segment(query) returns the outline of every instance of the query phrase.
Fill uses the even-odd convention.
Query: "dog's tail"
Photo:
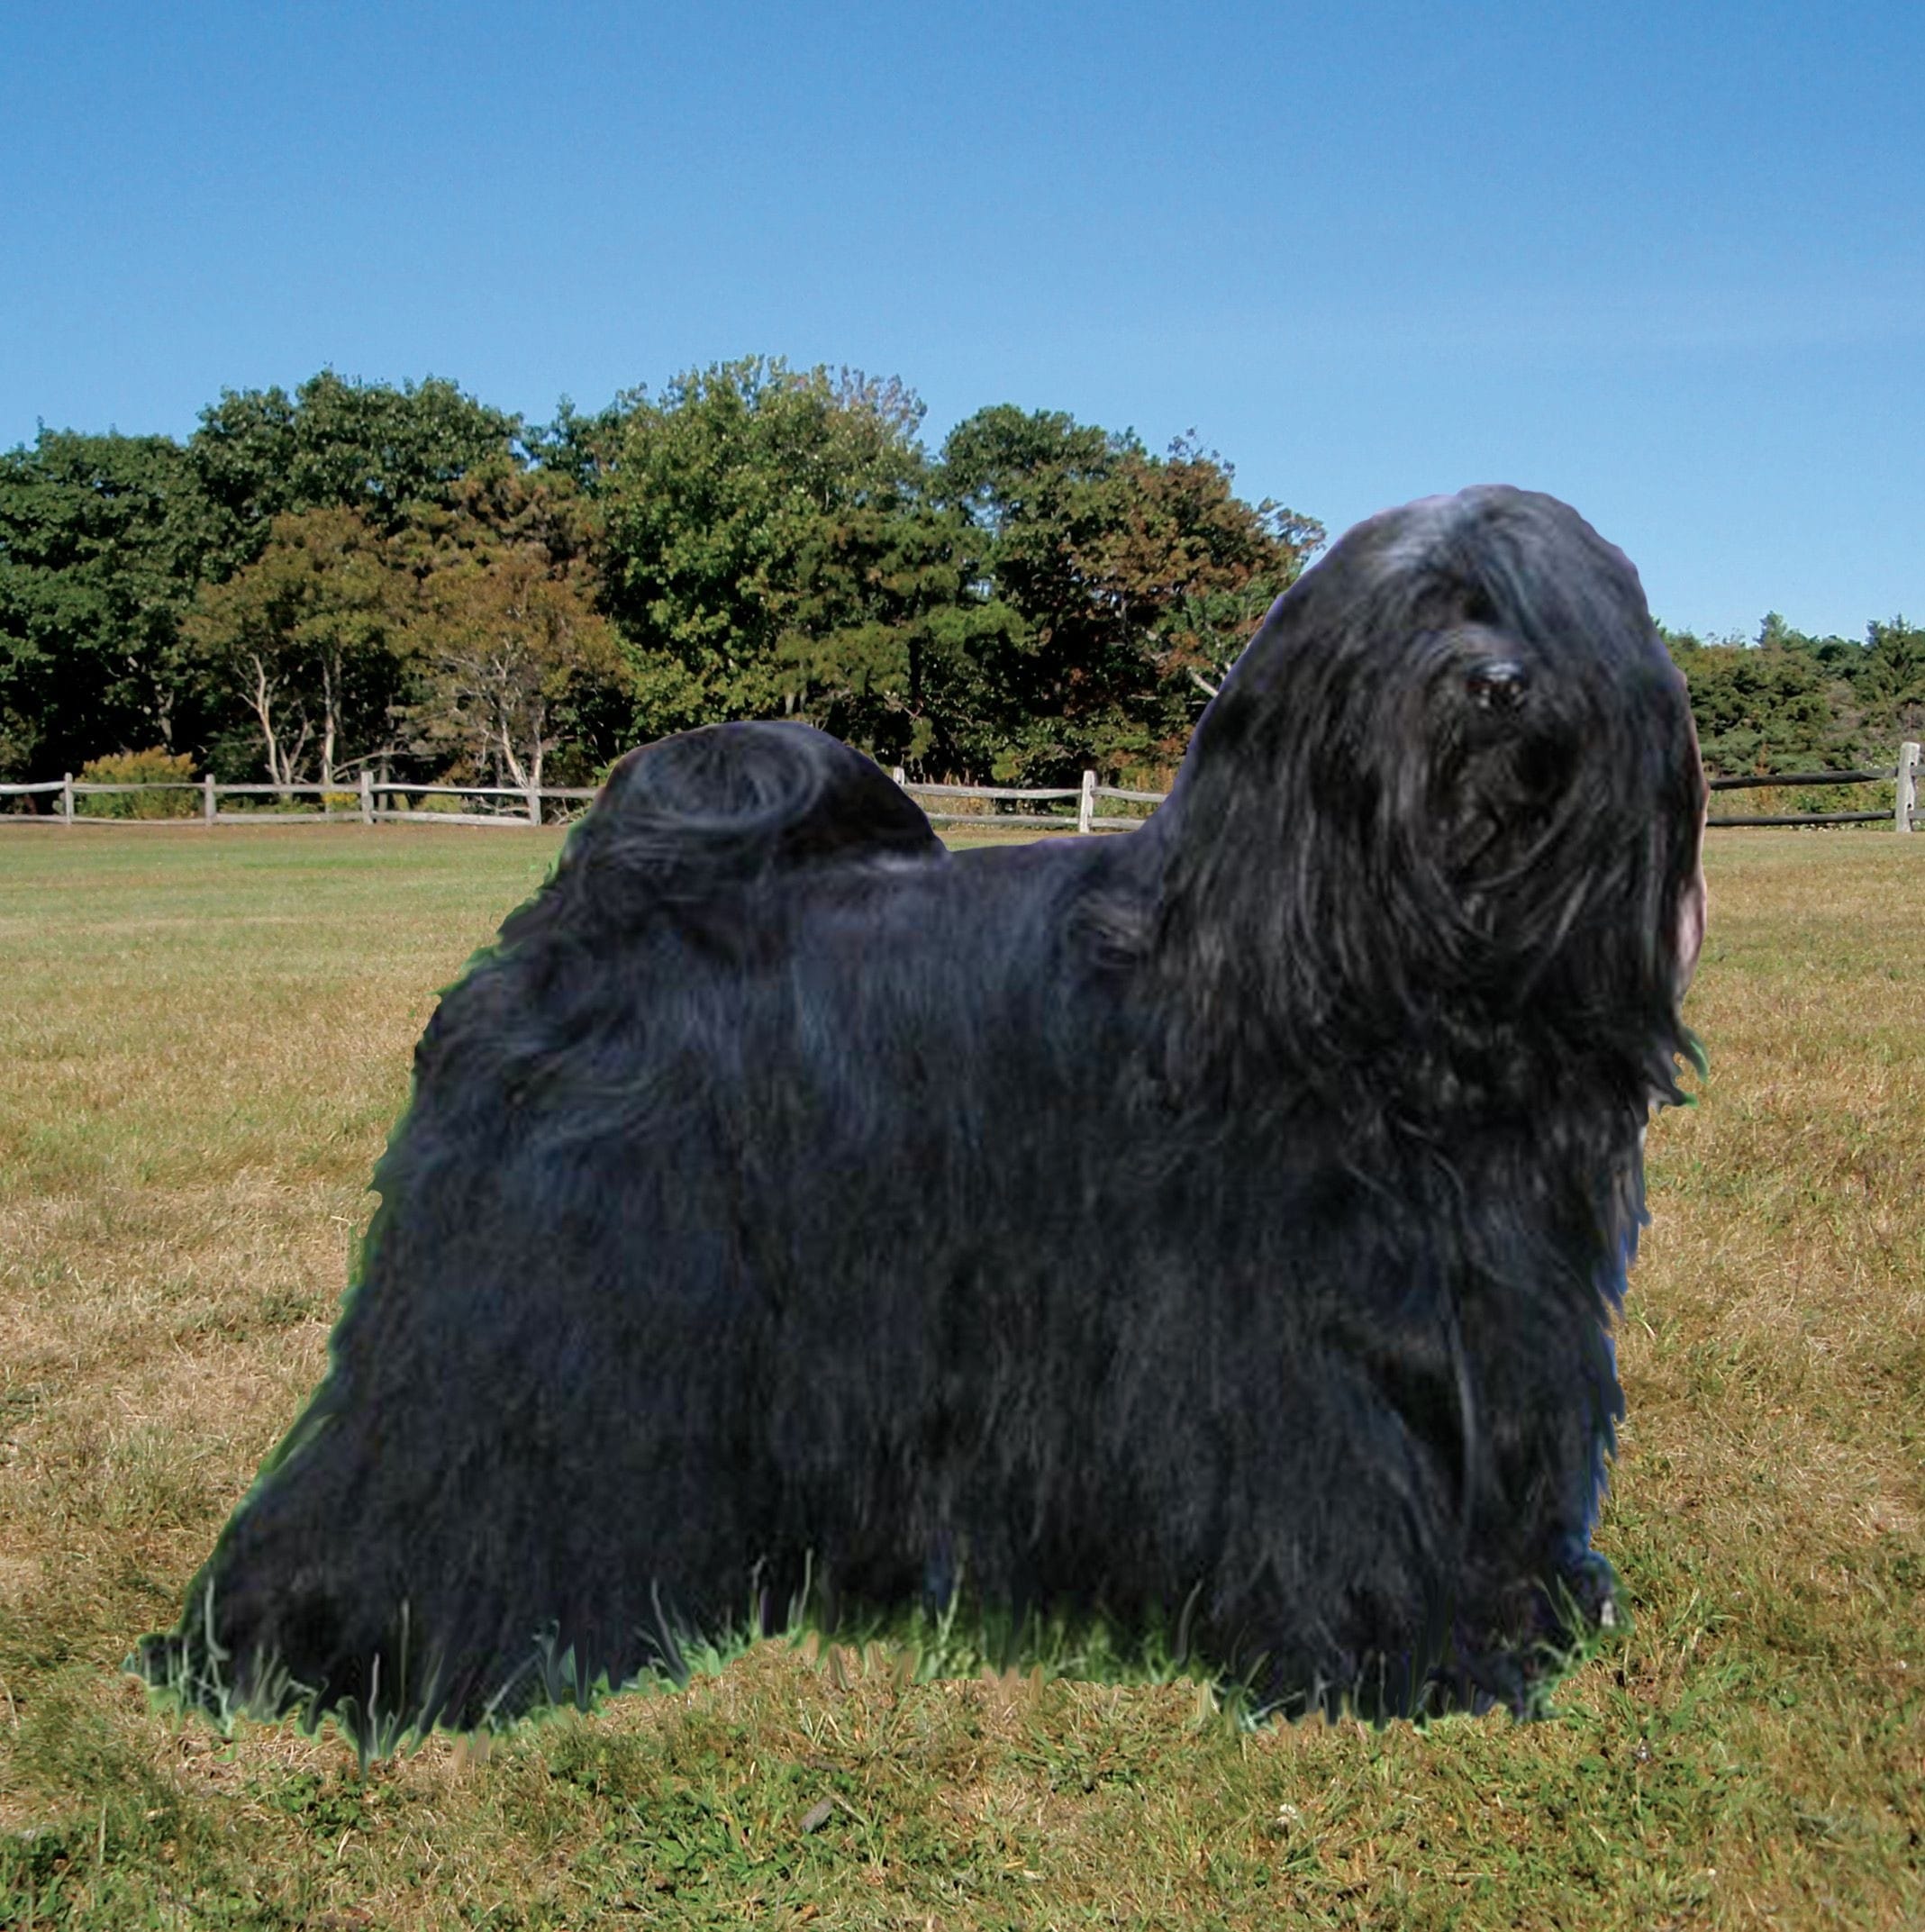
[[[711,725],[641,746],[616,763],[586,817],[573,830],[548,884],[502,926],[502,944],[510,948],[559,928],[577,934],[629,930],[665,914],[697,929],[742,906],[745,895],[798,868],[865,862],[940,862],[947,855],[927,818],[875,762],[807,724],[765,722]]]

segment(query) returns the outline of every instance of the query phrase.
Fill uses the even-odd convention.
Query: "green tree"
[[[1013,611],[1019,622],[985,680],[997,717],[996,776],[1066,779],[1083,766],[1121,774],[1166,766],[1179,756],[1202,698],[1234,658],[1275,596],[1293,582],[1322,537],[1320,526],[1269,502],[1253,506],[1234,496],[1230,468],[1186,438],[1157,458],[1131,434],[1112,434],[1060,413],[998,405],[978,413],[954,430],[944,446],[937,493],[967,519],[984,545],[978,595]]]
[[[504,782],[520,787],[540,786],[549,757],[576,735],[582,698],[626,684],[627,668],[616,632],[568,581],[548,571],[537,553],[522,550],[486,561],[470,560],[437,570],[425,586],[424,608],[409,630],[419,693],[409,712],[418,750],[455,756],[471,772],[496,771]]]
[[[1796,630],[1775,611],[1768,612],[1760,623],[1757,643],[1762,649],[1784,649],[1802,652],[1830,670],[1849,674],[1863,656],[1865,647],[1860,641],[1835,635],[1818,636]]]
[[[563,475],[529,473],[498,461],[462,480],[448,510],[420,510],[403,545],[419,584],[404,636],[415,682],[408,715],[416,752],[456,760],[472,775],[491,773],[517,786],[540,786],[550,757],[568,750],[576,777],[586,777],[620,747],[614,728],[629,696],[630,671],[616,630],[598,609],[599,509]]]
[[[1076,556],[1099,603],[1121,630],[1140,633],[1161,682],[1169,685],[1185,678],[1211,695],[1278,594],[1294,581],[1323,540],[1321,524],[1267,501],[1253,506],[1233,493],[1233,472],[1217,455],[1202,450],[1193,437],[1179,439],[1160,460],[1132,446],[1124,452],[1111,485],[1109,525],[1080,547]]]
[[[202,489],[218,516],[218,543],[209,574],[222,577],[259,555],[273,518],[286,512],[333,507],[354,510],[385,534],[398,530],[418,504],[449,504],[464,476],[483,467],[517,461],[521,421],[471,398],[451,382],[434,377],[399,385],[348,380],[327,369],[301,385],[291,399],[282,388],[226,392],[204,413],[187,449]]]
[[[222,391],[219,401],[203,410],[187,446],[188,459],[211,513],[213,540],[207,561],[207,576],[219,583],[259,555],[274,517],[295,507],[292,488],[296,447],[295,403],[278,386],[264,390]]]
[[[644,736],[726,718],[795,717],[816,723],[887,760],[922,759],[954,732],[958,685],[966,685],[972,623],[958,611],[965,583],[955,541],[962,526],[923,499],[928,464],[917,438],[922,405],[899,383],[752,358],[681,376],[657,400],[631,396],[601,488],[608,516],[609,597],[635,664],[638,729]]]
[[[1685,674],[1706,766],[1717,772],[1736,776],[1809,764],[1837,768],[1875,764],[1890,756],[1893,739],[1925,726],[1925,635],[1899,618],[1868,626],[1866,641],[1800,632],[1775,612],[1766,613],[1753,644],[1739,635],[1709,639],[1657,626],[1673,658]]]
[[[1874,621],[1867,628],[1867,643],[1853,682],[1864,711],[1866,728],[1880,736],[1882,748],[1888,751],[1890,740],[1902,737],[1916,739],[1925,726],[1925,630],[1908,624],[1901,615],[1885,621]]]
[[[33,447],[0,454],[0,769],[12,776],[77,768],[89,757],[155,740],[169,751],[191,736],[197,724],[195,696],[180,649],[179,630],[209,539],[209,516],[181,448],[168,439],[41,431]]]
[[[1674,636],[1671,649],[1685,677],[1704,762],[1712,772],[1729,776],[1766,772],[1836,756],[1832,717],[1822,667],[1808,654],[1777,646],[1764,649],[1730,641],[1682,649]]]
[[[298,507],[336,504],[357,510],[384,531],[397,528],[413,503],[449,502],[463,479],[477,469],[513,458],[521,421],[468,396],[451,381],[432,377],[400,385],[350,381],[325,370],[301,385],[296,397],[294,461],[289,481],[292,503]]]
[[[183,625],[186,639],[212,681],[250,713],[270,783],[286,788],[317,768],[320,783],[331,789],[343,767],[392,751],[404,674],[400,649],[414,588],[379,533],[352,510],[331,508],[284,513],[274,520],[260,556],[223,584],[204,586]]]
[[[533,461],[545,475],[564,477],[580,491],[593,494],[614,468],[632,396],[627,405],[619,401],[591,415],[578,412],[569,397],[560,398],[553,422],[529,430],[522,440]]]

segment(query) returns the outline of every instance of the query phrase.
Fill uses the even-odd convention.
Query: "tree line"
[[[1765,616],[1754,639],[1734,636],[1704,639],[1691,632],[1658,628],[1685,677],[1706,766],[1715,774],[1732,776],[1775,771],[1889,766],[1898,740],[1925,737],[1925,630],[1899,617],[1869,622],[1863,640],[1800,632],[1774,611]]]
[[[1187,438],[1163,453],[1060,412],[985,407],[927,449],[920,401],[898,382],[755,358],[710,367],[533,427],[436,378],[395,386],[321,373],[295,389],[225,390],[186,440],[52,431],[0,458],[0,778],[45,779],[124,753],[115,770],[352,785],[357,776],[518,785],[590,782],[631,744],[722,718],[797,717],[922,778],[1063,783],[1085,767],[1132,785],[1167,780],[1209,690],[1324,539],[1313,518],[1237,495],[1230,467]],[[1689,682],[1708,762],[1721,771],[1881,756],[1925,716],[1925,633],[1893,618],[1856,640],[1803,636],[1769,615],[1755,644],[1666,633]]]
[[[49,431],[0,458],[0,776],[57,776],[107,754],[149,748],[221,781],[353,783],[357,772],[515,785],[590,781],[629,744],[722,718],[801,718],[920,776],[1041,781],[1094,767],[1146,778],[1178,757],[1204,694],[1323,539],[1312,519],[1236,495],[1230,467],[1187,439],[1163,454],[1058,412],[985,408],[927,451],[919,400],[897,382],[753,358],[706,369],[532,428],[436,378],[394,387],[322,373],[297,388],[223,392],[186,440]]]

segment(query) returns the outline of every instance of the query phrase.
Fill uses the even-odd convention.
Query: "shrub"
[[[192,783],[195,776],[192,756],[169,754],[160,748],[103,757],[88,762],[77,776],[81,784],[141,785]],[[121,819],[153,820],[193,817],[201,807],[195,793],[186,790],[102,794],[77,802],[77,810],[84,809],[88,815]]]

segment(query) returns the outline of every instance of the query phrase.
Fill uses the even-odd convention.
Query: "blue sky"
[[[1240,487],[1343,526],[1387,504],[1476,481],[1505,480],[1565,495],[1639,564],[1656,613],[1673,625],[1751,633],[1769,606],[1802,629],[1860,635],[1868,618],[1925,612],[1925,6],[1905,0],[1849,5],[1462,4],[1158,7],[508,5],[115,5],[9,0],[0,27],[0,447],[50,426],[186,434],[222,386],[291,385],[320,368],[393,380],[436,373],[532,420],[752,350],[902,376],[928,403],[928,440],[991,402],[1063,409],[1160,446],[1190,428],[1235,465]]]

